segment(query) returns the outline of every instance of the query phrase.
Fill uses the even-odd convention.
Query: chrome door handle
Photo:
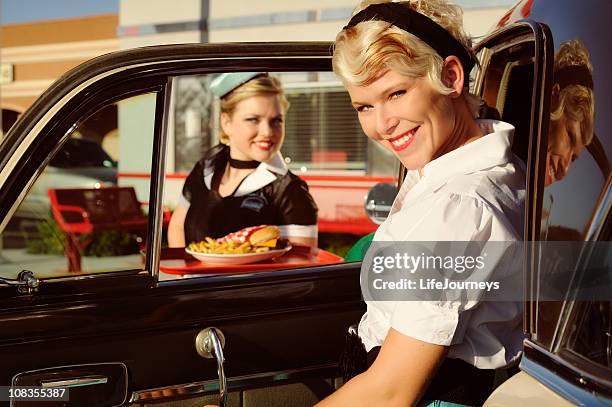
[[[196,351],[201,357],[208,358],[216,358],[217,364],[217,369],[219,380],[219,407],[224,407],[227,402],[227,382],[224,371],[224,359],[223,348],[225,344],[225,337],[220,329],[213,327],[203,329],[196,337],[195,342]]]
[[[18,274],[17,279],[0,278],[0,285],[16,286],[19,293],[24,294],[31,294],[37,291],[41,281],[35,277],[31,271],[23,270]]]

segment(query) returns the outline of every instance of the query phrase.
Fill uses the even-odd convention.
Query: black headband
[[[416,36],[431,47],[444,59],[451,55],[457,56],[463,65],[466,87],[469,82],[469,73],[476,62],[472,55],[468,52],[464,46],[446,30],[428,17],[415,11],[410,8],[398,3],[378,3],[369,6],[352,17],[347,25],[343,29],[353,27],[361,22],[376,20],[387,22],[399,28]]]
[[[554,82],[560,85],[560,90],[571,85],[581,85],[593,90],[594,86],[592,76],[587,67],[583,65],[571,65],[558,69],[554,74]]]

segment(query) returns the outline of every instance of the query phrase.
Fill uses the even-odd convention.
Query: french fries
[[[248,242],[240,243],[230,240],[218,241],[207,236],[204,241],[190,243],[188,249],[192,251],[207,254],[243,254],[265,252],[270,250],[270,247],[262,246],[253,246]]]

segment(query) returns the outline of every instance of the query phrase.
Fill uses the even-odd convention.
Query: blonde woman
[[[552,89],[551,106],[551,118],[549,129],[545,184],[547,186],[564,178],[568,171],[571,164],[580,154],[584,148],[590,144],[593,138],[593,132],[595,105],[592,74],[593,70],[588,51],[580,40],[572,40],[561,44],[555,57],[554,70],[554,84]]]
[[[367,1],[358,6],[349,22],[337,36],[333,58],[333,68],[346,87],[365,134],[393,153],[409,171],[388,217],[375,234],[374,242],[445,241],[513,242],[522,239],[524,212],[525,177],[520,160],[512,154],[511,147],[514,127],[506,123],[490,120],[476,120],[479,98],[468,93],[468,75],[475,63],[467,35],[463,32],[461,9],[442,0],[399,2]],[[349,365],[358,366],[367,362],[367,369],[350,380],[323,402],[319,406],[409,406],[419,403],[437,405],[481,405],[492,389],[495,369],[512,364],[519,358],[522,347],[522,308],[520,303],[462,299],[442,301],[369,301],[358,328],[357,348],[365,346],[361,360],[353,360]],[[493,271],[489,278],[494,280],[497,273],[508,273],[501,258],[486,260]],[[359,359],[357,350],[352,348],[353,358]]]
[[[217,238],[246,227],[264,224],[280,226],[282,237],[288,238],[292,243],[311,246],[317,246],[317,206],[309,193],[306,183],[288,170],[279,151],[284,139],[284,119],[288,104],[278,79],[261,72],[222,73],[211,84],[211,91],[220,98],[220,144],[212,148],[194,167],[186,179],[178,205],[172,216],[169,227],[168,238],[170,247],[182,247],[191,242],[202,240],[206,236]]]

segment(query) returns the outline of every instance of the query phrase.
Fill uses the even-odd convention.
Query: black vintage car
[[[338,357],[347,327],[359,319],[364,310],[359,284],[360,263],[323,261],[271,270],[259,265],[205,274],[180,272],[181,257],[163,248],[168,196],[176,196],[178,187],[172,183],[176,155],[190,156],[190,145],[176,146],[183,112],[194,106],[214,118],[215,108],[206,93],[180,92],[186,85],[206,90],[212,76],[221,72],[263,70],[272,72],[307,100],[322,100],[332,95],[345,102],[347,97],[331,74],[330,43],[251,43],[176,45],[127,50],[96,58],[74,69],[51,86],[15,124],[0,146],[0,386],[69,389],[69,401],[55,401],[56,405],[107,406],[137,404],[198,405],[221,400],[226,406],[310,405],[334,389]],[[472,84],[489,107],[482,111],[517,126],[513,149],[527,166],[527,198],[524,233],[528,249],[541,240],[609,242],[612,229],[610,213],[611,102],[612,84],[606,74],[611,61],[606,43],[612,4],[603,0],[525,0],[515,6],[475,48],[482,64]],[[538,295],[540,283],[554,263],[529,249],[524,264],[526,274],[524,328],[528,335],[519,373],[500,386],[486,405],[561,405],[610,405],[612,401],[612,310],[609,297],[587,302],[570,297],[544,302]],[[118,164],[118,184],[131,193],[110,199],[104,187],[79,204],[54,200],[55,210],[46,222],[30,225],[15,220],[18,209],[65,142],[79,136],[110,105],[117,111],[122,157]],[[555,63],[563,44],[571,43],[588,51],[596,105],[593,136],[579,142],[570,138],[570,158],[554,157],[552,105],[557,103]],[[115,210],[121,213],[122,204],[136,198],[142,202],[138,232],[116,222],[97,240],[98,256],[80,256],[92,246],[93,213]],[[138,234],[140,252],[114,252],[127,232]],[[214,134],[214,120],[200,120],[202,131]],[[583,258],[576,269],[579,278],[590,259]],[[610,267],[603,269],[604,284],[610,282]]]

